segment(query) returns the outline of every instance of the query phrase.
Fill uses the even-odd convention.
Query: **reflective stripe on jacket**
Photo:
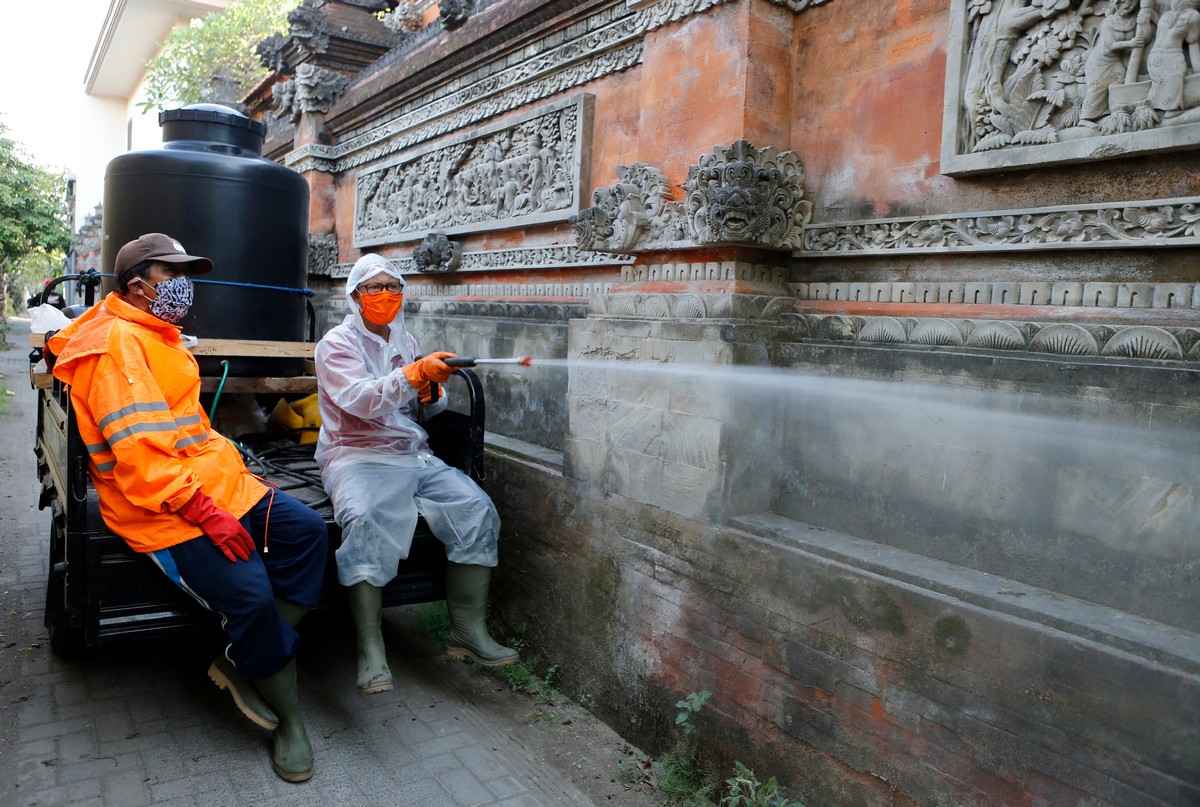
[[[47,346],[57,357],[52,373],[70,387],[70,397],[78,428],[90,456],[89,472],[98,493],[104,522],[138,553],[170,547],[201,534],[200,529],[174,513],[201,489],[219,506],[240,519],[267,491],[247,470],[235,445],[212,429],[199,401],[200,383],[197,361],[180,343],[178,328],[136,308],[114,292],[48,340]]]

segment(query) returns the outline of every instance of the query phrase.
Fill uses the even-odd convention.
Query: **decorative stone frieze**
[[[989,0],[952,0],[950,16],[942,170],[950,175],[1011,169],[1015,167],[1108,159],[1126,155],[1200,147],[1200,75],[1185,60],[1186,32],[1200,26],[1200,12],[1188,4],[1126,0],[1004,2]]]
[[[310,233],[308,237],[308,259],[307,270],[309,275],[322,276],[331,276],[337,264],[338,251],[336,234],[331,233]]]
[[[535,322],[562,323],[572,319],[581,319],[587,316],[587,306],[582,303],[549,303],[498,301],[462,301],[415,300],[405,302],[405,313],[407,317],[421,316],[440,317],[486,317]]]
[[[773,295],[685,293],[626,293],[593,296],[589,301],[588,317],[606,317],[683,320],[698,319],[733,319],[774,320],[792,312],[791,299]]]
[[[735,0],[660,0],[651,4],[643,4],[639,12],[641,23],[646,31],[655,30],[670,23],[677,22],[690,16],[706,11],[710,8],[728,3],[735,2]]]
[[[990,305],[1023,305],[1112,308],[1200,309],[1200,284],[1188,283],[1047,282],[1028,281],[1024,282],[917,282],[852,283],[824,282],[790,284],[797,299],[804,301],[842,301],[849,302]]]
[[[701,156],[697,165],[690,166],[684,188],[687,194],[683,204],[672,200],[668,180],[657,168],[641,163],[616,168],[620,183],[595,190],[592,205],[571,220],[579,249],[587,250],[633,252],[718,245],[750,245],[772,249],[795,249],[801,247],[805,225],[811,217],[812,203],[803,199],[803,169],[795,152],[779,152],[772,147],[759,150],[743,139],[728,147],[717,146],[711,154]]]
[[[334,103],[345,91],[349,84],[349,78],[343,74],[308,63],[297,65],[294,77],[276,85],[275,93],[277,114],[295,121],[304,113],[327,113]]]
[[[619,265],[631,263],[636,259],[634,255],[618,255],[590,252],[581,252],[572,245],[553,245],[547,246],[466,252],[461,253],[459,266],[454,270],[458,273],[471,272],[523,271],[538,269],[583,268]],[[416,272],[417,268],[411,257],[393,258],[402,273]],[[332,268],[330,277],[348,277],[352,263],[343,263]]]
[[[1188,327],[1129,326],[1021,321],[875,316],[871,317],[815,314],[798,314],[795,319],[805,338],[876,345],[902,345],[1027,352],[1066,356],[1123,358],[1180,361],[1200,361],[1200,329]]]
[[[782,286],[787,283],[788,269],[782,266],[750,263],[745,261],[711,261],[707,262],[681,262],[657,264],[640,264],[623,267],[621,273],[622,282],[628,283],[659,282],[669,282],[740,281],[750,283],[769,283]]]
[[[590,149],[591,96],[584,94],[529,113],[517,119],[460,136],[453,141],[401,157],[357,176],[354,239],[357,247],[414,240],[435,229],[446,234],[491,230],[567,219],[578,211],[581,186],[586,183],[585,169]]]
[[[462,250],[461,243],[449,240],[444,233],[429,233],[413,251],[411,259],[414,266],[418,272],[439,272],[452,271],[458,268],[461,263]]]
[[[1194,246],[1200,243],[1200,196],[1164,200],[1119,202],[1082,207],[1066,206],[967,213],[936,217],[892,218],[866,221],[807,224],[800,256],[824,254],[864,254],[1020,251],[1054,249],[1087,249],[1147,246]]]

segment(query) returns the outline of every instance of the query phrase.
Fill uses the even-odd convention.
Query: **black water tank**
[[[284,341],[306,341],[307,304],[303,293],[307,277],[308,186],[299,174],[262,156],[266,126],[226,106],[200,104],[160,113],[163,149],[127,153],[110,160],[106,170],[103,213],[102,273],[111,274],[119,247],[147,232],[162,232],[179,240],[190,254],[209,257],[214,271],[199,278],[196,290],[194,307],[181,323],[184,333],[206,338]],[[230,363],[230,375],[293,375],[303,371],[303,360],[234,359]],[[202,374],[220,374],[216,360],[201,359]],[[115,279],[105,278],[104,292],[116,289]]]

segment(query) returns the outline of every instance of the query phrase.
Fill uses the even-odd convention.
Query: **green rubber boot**
[[[356,655],[357,666],[356,685],[359,693],[364,695],[393,690],[392,674],[387,663],[385,646],[381,630],[382,589],[364,580],[347,588],[347,598],[356,629],[357,650]]]
[[[276,609],[287,624],[292,628],[296,628],[310,609],[308,606],[302,606],[276,597],[275,604]]]
[[[244,676],[225,655],[221,654],[213,662],[208,671],[209,678],[222,690],[226,690],[231,694],[236,705],[243,715],[256,725],[267,730],[275,731],[279,723],[279,718],[263,698],[251,681]]]
[[[294,658],[281,670],[270,677],[253,680],[254,685],[279,716],[279,724],[273,735],[273,762],[276,773],[282,778],[291,782],[302,782],[311,778],[315,768],[312,747],[306,733],[300,712],[296,678],[296,662]]]
[[[501,645],[492,639],[486,627],[486,612],[490,579],[492,571],[490,567],[449,562],[447,566],[446,587],[446,600],[451,622],[451,630],[447,642],[447,653],[454,658],[474,660],[482,665],[491,667],[515,664],[520,658],[516,650]]]

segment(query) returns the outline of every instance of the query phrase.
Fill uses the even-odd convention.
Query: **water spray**
[[[477,365],[490,364],[513,364],[526,367],[532,366],[532,357],[528,356],[523,357],[498,358],[457,357],[443,360],[446,365],[453,367],[473,367]]]

